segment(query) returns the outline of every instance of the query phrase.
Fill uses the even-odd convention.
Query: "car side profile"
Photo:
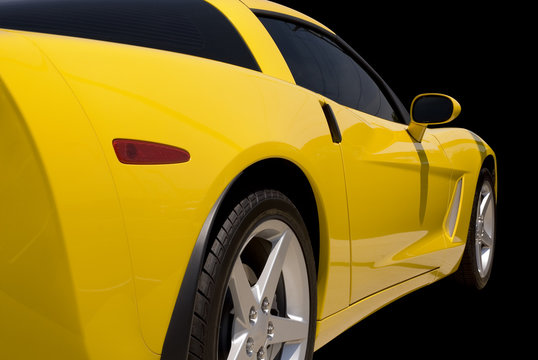
[[[0,249],[0,359],[154,360],[187,359],[312,359],[313,353],[362,319],[399,298],[451,275],[464,287],[479,290],[487,286],[493,264],[495,248],[497,177],[495,152],[479,136],[466,129],[442,126],[458,116],[461,106],[452,96],[436,93],[418,94],[408,108],[363,58],[324,24],[285,6],[265,0],[0,0]]]

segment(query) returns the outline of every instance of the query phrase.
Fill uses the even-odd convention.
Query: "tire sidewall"
[[[496,198],[494,190],[495,188],[492,176],[487,169],[482,169],[479,178],[477,185],[473,204],[471,222],[469,230],[469,234],[466,246],[466,256],[473,260],[470,262],[473,275],[474,275],[475,285],[478,290],[483,289],[487,284],[491,276],[494,265],[494,260],[495,256],[497,239],[496,238],[497,227],[496,220],[497,211],[496,204]],[[478,269],[476,240],[475,238],[476,230],[477,214],[480,197],[480,193],[484,183],[488,182],[492,190],[492,197],[493,195],[492,204],[494,213],[493,232],[493,246],[491,249],[490,261],[491,263],[485,276],[481,276]]]
[[[306,359],[311,359],[313,355],[313,346],[315,335],[315,323],[317,308],[316,297],[316,269],[312,247],[306,226],[300,214],[294,205],[280,192],[277,197],[262,199],[253,206],[238,214],[239,219],[233,223],[231,230],[227,235],[227,243],[224,244],[225,252],[219,267],[215,281],[215,288],[212,298],[209,312],[207,329],[209,330],[206,338],[212,345],[205,349],[209,359],[217,359],[220,320],[222,315],[222,307],[227,291],[227,287],[233,266],[237,258],[241,253],[252,231],[259,225],[267,220],[276,219],[284,222],[294,231],[302,250],[305,263],[307,268],[310,305],[309,332]]]

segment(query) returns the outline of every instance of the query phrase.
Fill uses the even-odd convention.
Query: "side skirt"
[[[315,346],[315,350],[317,350],[342,333],[363,319],[392,302],[420,288],[428,285],[436,281],[441,277],[437,269],[428,272],[378,292],[352,304],[347,308],[325,318],[321,320],[317,321]]]

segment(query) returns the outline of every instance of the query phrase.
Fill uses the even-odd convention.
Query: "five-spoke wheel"
[[[488,276],[491,265],[492,265],[493,253],[495,242],[495,215],[494,192],[491,184],[488,180],[483,183],[479,193],[478,201],[478,205],[476,209],[475,242],[476,249],[475,250],[477,270],[481,278]]]
[[[315,327],[316,298],[315,293],[315,264],[307,229],[293,203],[280,192],[265,190],[252,194],[237,204],[223,224],[213,243],[205,264],[199,287],[190,348],[190,352],[205,359],[231,360],[235,359],[256,360],[291,359],[303,360],[312,356]]]
[[[479,178],[475,195],[471,218],[467,242],[461,264],[455,276],[466,285],[472,288],[481,289],[485,287],[491,275],[495,247],[496,227],[496,205],[493,179],[491,173],[486,169],[482,169]]]
[[[304,359],[306,351],[309,328],[309,308],[308,275],[301,246],[293,230],[285,222],[275,219],[268,219],[259,224],[249,235],[233,266],[228,286],[229,297],[232,305],[230,311],[222,315],[232,317],[228,328],[221,328],[221,339],[231,338],[231,344],[227,359],[275,359],[278,353],[284,354],[283,358]],[[242,254],[261,254],[253,258]]]

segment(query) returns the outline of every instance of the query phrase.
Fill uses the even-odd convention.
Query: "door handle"
[[[341,133],[335,116],[331,106],[327,103],[325,102],[321,102],[322,109],[326,118],[329,128],[331,134],[332,140],[335,143],[339,143],[343,140],[342,139]]]

